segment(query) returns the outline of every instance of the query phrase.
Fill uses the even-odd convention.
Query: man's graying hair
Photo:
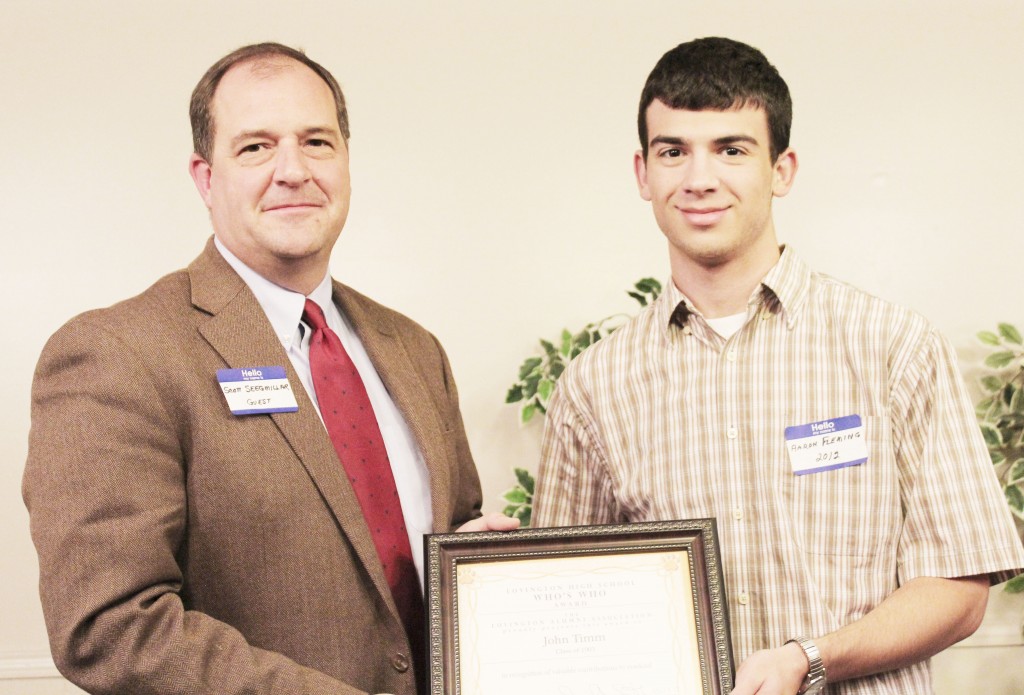
[[[308,67],[321,77],[331,90],[335,103],[339,128],[342,136],[347,141],[350,136],[347,112],[343,93],[337,81],[329,71],[300,51],[278,43],[269,42],[244,46],[226,55],[209,68],[194,89],[191,98],[189,112],[191,122],[194,151],[206,161],[210,161],[216,126],[212,113],[212,104],[216,90],[223,76],[234,66],[247,63],[270,63],[279,58],[292,59]]]

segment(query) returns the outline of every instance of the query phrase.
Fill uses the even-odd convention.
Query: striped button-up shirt
[[[535,501],[534,522],[540,526],[616,523],[706,517],[717,517],[735,658],[740,662],[756,650],[777,647],[797,635],[821,636],[865,615],[901,585],[918,576],[956,577],[988,573],[993,582],[1006,580],[1024,565],[1024,551],[995,477],[949,343],[919,316],[807,268],[788,248],[749,299],[744,327],[726,340],[714,332],[688,299],[670,282],[661,297],[642,314],[574,360],[560,380],[548,412]],[[861,417],[866,463],[795,476],[787,447],[785,428],[854,415]],[[931,692],[928,664],[921,663],[902,670],[830,685],[829,693],[917,694]]]

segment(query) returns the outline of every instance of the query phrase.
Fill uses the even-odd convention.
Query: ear
[[[211,197],[210,193],[212,173],[212,169],[208,162],[197,153],[193,153],[189,159],[189,172],[200,195],[208,209],[211,207]]]
[[[773,177],[772,192],[775,197],[783,197],[789,192],[792,187],[798,167],[798,159],[794,150],[788,147],[784,152],[780,154],[774,165]]]
[[[649,201],[652,199],[648,184],[646,162],[642,150],[637,150],[634,155],[634,171],[636,178],[640,195],[644,201]]]

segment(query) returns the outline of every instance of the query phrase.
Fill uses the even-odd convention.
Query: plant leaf
[[[1007,484],[1016,484],[1024,481],[1024,458],[1018,458],[1012,464],[1007,474]]]
[[[558,353],[553,343],[547,340],[541,339],[540,343],[546,355],[550,358],[554,357]]]
[[[1000,323],[998,326],[999,333],[1006,341],[1014,344],[1021,345],[1022,343],[1022,338],[1020,333],[1014,325],[1007,323]]]
[[[990,450],[990,457],[994,466],[998,466],[1002,464],[1006,461],[1006,457],[1000,452],[996,450]]]
[[[629,291],[628,290],[627,294],[639,303],[642,307],[646,307],[648,303],[647,299],[644,295],[637,292]]]
[[[993,398],[988,411],[983,414],[983,420],[990,422],[996,422],[1003,412],[1003,404],[998,395],[993,397]]]
[[[564,372],[565,366],[560,357],[556,360],[558,361],[553,360],[549,366],[550,376],[551,379],[556,380],[560,377],[563,372]]]
[[[655,288],[657,281],[651,278],[643,278],[636,282],[634,286],[637,290],[646,294],[650,294]]]
[[[975,409],[976,415],[980,418],[987,419],[986,414],[996,400],[994,396],[989,397],[984,399],[976,404]]]
[[[519,372],[519,379],[523,380],[542,364],[543,360],[541,357],[532,357],[525,360],[521,366]]]
[[[982,343],[993,346],[997,346],[1002,345],[998,335],[990,331],[982,331],[977,333],[977,337]]]
[[[1013,413],[1024,413],[1024,389],[1010,385],[1013,391],[1010,399],[1009,408]]]
[[[987,356],[984,362],[985,365],[994,369],[1000,369],[1009,365],[1014,360],[1014,354],[1010,350],[995,352]]]
[[[526,469],[516,467],[514,471],[518,484],[525,489],[528,494],[532,496],[534,489],[535,480],[531,473]]]
[[[523,397],[523,392],[520,384],[514,384],[509,390],[506,395],[505,402],[508,404],[520,401]]]
[[[521,411],[520,415],[521,423],[525,425],[533,418],[536,412],[536,405],[531,403],[524,406]]]
[[[1024,593],[1024,572],[1011,579],[1004,585],[1004,591],[1011,594]]]
[[[569,357],[570,355],[572,344],[572,335],[567,329],[563,329],[561,336],[561,343],[560,352],[565,357]]]
[[[1001,441],[1003,442],[1002,446],[1006,446],[1014,437],[1014,432],[1010,422],[1002,418],[996,425],[999,432]]]
[[[1024,520],[1024,494],[1018,486],[1014,485],[1004,487],[1004,492],[1012,513],[1019,518]]]
[[[993,375],[989,375],[982,378],[980,382],[981,385],[984,390],[989,393],[995,392],[999,390],[1003,387],[1003,380]]]
[[[660,294],[662,287],[660,282],[653,278],[648,277],[638,281],[634,286],[637,290],[647,295],[649,295],[651,300],[656,299]]]
[[[521,504],[527,502],[527,495],[524,489],[517,486],[506,491],[503,496],[505,500],[511,503]]]
[[[986,444],[989,448],[1002,446],[1004,444],[1001,433],[998,428],[984,421],[980,426]]]
[[[537,392],[542,401],[548,401],[554,388],[554,382],[549,379],[545,378],[540,380],[538,385]]]

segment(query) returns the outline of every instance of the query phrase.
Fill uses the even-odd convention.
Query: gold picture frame
[[[431,534],[425,538],[430,694],[435,695],[571,695],[587,693],[627,693],[631,695],[727,695],[733,687],[733,665],[719,548],[714,518],[627,524],[527,529],[505,532]]]

